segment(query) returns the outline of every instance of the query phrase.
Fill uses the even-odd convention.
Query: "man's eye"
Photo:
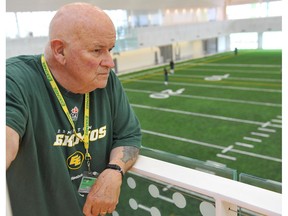
[[[94,52],[100,52],[102,50],[98,49],[95,49]]]

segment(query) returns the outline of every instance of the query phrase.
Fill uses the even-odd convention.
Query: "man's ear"
[[[51,47],[52,53],[54,57],[60,64],[64,65],[66,63],[66,59],[64,53],[64,51],[65,45],[63,41],[58,39],[53,39],[55,40],[50,41],[50,45]]]

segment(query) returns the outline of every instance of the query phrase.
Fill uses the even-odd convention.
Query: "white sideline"
[[[273,216],[280,216],[282,209],[282,194],[270,191],[243,183],[195,170],[144,156],[139,156],[138,160],[132,168],[131,171],[149,178],[155,179],[170,184],[195,192],[214,198],[216,206],[216,216],[222,216],[235,215],[229,209],[233,209],[237,206],[266,215]]]

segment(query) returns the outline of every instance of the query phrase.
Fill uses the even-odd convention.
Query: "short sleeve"
[[[114,139],[113,147],[124,146],[134,146],[140,148],[141,146],[141,139],[142,139],[140,123],[135,113],[130,104],[127,96],[122,86],[120,81],[116,75],[114,75],[114,92],[113,92],[115,103],[115,109],[113,124],[114,131],[113,132],[113,141]]]
[[[24,96],[23,93],[15,81],[11,76],[7,74],[6,79],[6,125],[17,131],[21,138],[24,135],[26,128],[28,116],[27,107],[25,104]]]

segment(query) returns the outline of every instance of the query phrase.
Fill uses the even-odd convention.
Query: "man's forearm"
[[[111,151],[109,164],[116,164],[122,168],[124,173],[130,169],[133,166],[137,159],[139,153],[139,149],[137,147],[131,146],[120,146],[122,147],[117,147],[115,148]]]
[[[88,195],[83,209],[83,213],[88,216],[97,215],[97,216],[102,213],[104,215],[107,213],[112,213],[115,209],[119,201],[120,190],[123,179],[120,174],[121,173],[111,169],[106,169],[102,172],[101,172],[95,183],[92,187]],[[135,147],[129,146],[123,146],[121,147],[117,147],[111,151],[109,164],[116,164],[121,168],[123,173],[127,172],[131,168],[135,162],[139,153],[139,149]]]
[[[19,136],[17,132],[15,130],[8,126],[6,126],[6,170],[7,170],[14,159],[15,159],[19,149]]]

